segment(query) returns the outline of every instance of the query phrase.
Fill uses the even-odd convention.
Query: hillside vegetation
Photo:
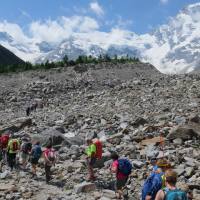
[[[30,70],[44,69],[48,69],[60,67],[65,67],[74,66],[80,64],[92,64],[90,63],[96,64],[105,62],[118,63],[135,63],[140,62],[138,58],[131,58],[127,56],[118,58],[120,57],[115,56],[112,58],[107,55],[102,55],[97,58],[90,56],[80,56],[75,60],[70,60],[69,61],[68,56],[64,56],[63,60],[58,62],[50,62],[48,61],[44,63],[37,64],[33,64],[29,62],[7,63],[6,62],[4,63],[3,57],[1,62],[1,52],[0,54],[0,73],[19,72]],[[11,57],[4,58],[8,60],[11,59],[9,58]]]

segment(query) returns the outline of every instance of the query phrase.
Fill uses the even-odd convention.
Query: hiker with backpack
[[[8,164],[12,172],[13,168],[17,169],[15,168],[17,168],[16,165],[16,156],[20,149],[20,143],[18,139],[17,140],[16,136],[12,135],[10,140],[9,140],[7,148],[7,152]]]
[[[23,138],[22,142],[23,140],[23,142],[21,146],[21,157],[22,163],[22,167],[25,171],[29,158],[32,147],[32,144],[29,140],[28,138]]]
[[[2,148],[1,139],[1,135],[0,137],[0,172],[2,172],[3,162],[3,155]]]
[[[56,157],[56,153],[54,149],[53,149],[51,144],[49,144],[45,147],[47,148],[44,151],[44,155],[43,153],[44,157],[45,165],[46,183],[50,183],[49,182],[51,179],[51,168],[54,164],[55,166],[57,155]]]
[[[2,162],[7,163],[7,148],[9,140],[9,132],[4,134],[3,134],[0,139],[1,150],[2,156]]]
[[[87,158],[86,156],[86,161],[88,169],[89,175],[88,180],[91,181],[95,180],[95,177],[93,167],[96,162],[96,146],[93,142],[92,139],[86,139],[87,144],[88,146],[86,150]]]
[[[30,107],[28,106],[26,109],[26,116],[29,116],[31,111]]]
[[[165,172],[166,170],[171,168],[171,167],[170,163],[166,160],[165,159],[161,159],[157,161],[156,166],[158,167],[156,171],[150,174],[150,175],[146,180],[142,188],[142,200],[155,200],[156,195],[159,190],[165,187],[165,181],[164,183],[165,177]]]
[[[42,150],[40,144],[40,143],[38,140],[34,145],[31,151],[31,159],[30,159],[32,167],[32,172],[34,178],[36,175],[36,168],[39,160],[42,154]]]
[[[111,168],[111,172],[116,174],[116,182],[115,187],[118,199],[121,199],[123,195],[123,189],[127,182],[128,178],[131,173],[132,169],[132,166],[129,160],[124,158],[120,159],[117,153],[113,152],[111,155],[111,158],[113,161]]]
[[[165,183],[166,187],[163,189],[159,190],[156,196],[155,200],[184,200],[188,200],[188,198],[186,192],[183,191],[176,188],[177,177],[177,173],[171,169],[170,169],[165,172]]]

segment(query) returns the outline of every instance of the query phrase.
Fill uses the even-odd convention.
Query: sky
[[[0,24],[5,24],[0,27],[10,24],[16,24],[24,32],[33,36],[41,35],[45,34],[46,30],[50,32],[49,28],[53,27],[59,29],[65,28],[67,29],[72,26],[75,29],[79,29],[80,25],[80,31],[96,30],[100,31],[107,32],[115,28],[126,30],[139,34],[149,33],[161,25],[167,23],[170,17],[174,16],[182,9],[189,4],[200,2],[196,0],[1,0],[0,13]]]

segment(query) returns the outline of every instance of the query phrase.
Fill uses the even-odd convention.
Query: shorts
[[[40,159],[35,158],[31,158],[31,164],[37,165],[39,160]]]
[[[93,167],[94,166],[96,162],[96,158],[94,157],[92,158],[90,158],[88,163],[90,167],[91,165]]]
[[[23,152],[21,154],[22,161],[28,161],[29,157],[29,154],[27,154]]]
[[[121,179],[117,179],[116,182],[116,186],[115,184],[116,190],[120,190],[125,186],[128,179],[128,176],[127,178]]]

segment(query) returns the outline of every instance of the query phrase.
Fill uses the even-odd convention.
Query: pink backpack
[[[52,162],[56,160],[56,154],[55,150],[51,148],[52,149],[46,149],[44,152],[44,153],[51,162],[52,160]]]

